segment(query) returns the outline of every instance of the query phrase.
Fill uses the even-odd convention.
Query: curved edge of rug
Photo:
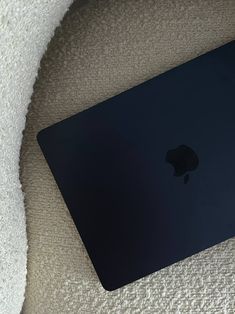
[[[26,285],[27,261],[27,241],[24,199],[19,178],[19,156],[22,138],[22,133],[25,126],[25,118],[30,100],[41,59],[56,28],[73,0],[35,0],[27,2],[20,0],[13,1],[9,0],[3,0],[0,4],[0,102],[1,106],[0,123],[0,244],[0,314],[11,314],[20,313],[23,305]]]

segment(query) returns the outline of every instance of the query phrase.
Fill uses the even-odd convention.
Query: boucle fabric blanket
[[[35,136],[39,130],[107,98],[198,55],[221,45],[235,38],[235,0],[120,0],[116,1],[102,0],[75,2],[50,45],[42,64],[39,79],[36,84],[25,132],[21,163],[23,188],[26,194],[26,208],[28,227],[29,253],[28,268],[28,282],[24,307],[24,314],[40,313],[83,314],[139,314],[206,313],[231,314],[235,313],[235,239],[230,240],[179,263],[113,292],[104,291],[96,276],[66,207],[48,167],[36,142]]]
[[[17,0],[0,0],[0,7],[0,123],[0,314],[20,313],[23,304],[26,280],[26,261],[27,247],[25,215],[22,190],[19,178],[19,154],[27,109],[33,89],[33,85],[37,74],[40,60],[55,29],[72,0],[33,0],[29,1]]]

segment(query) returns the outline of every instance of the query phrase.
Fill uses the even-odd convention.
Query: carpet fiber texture
[[[0,7],[0,130],[0,314],[20,313],[24,299],[26,279],[26,263],[27,247],[25,215],[22,190],[19,178],[19,158],[22,134],[25,124],[25,119],[40,61],[55,28],[59,23],[72,0],[33,0],[29,1],[17,0],[0,0]]]
[[[68,211],[64,203],[53,178],[36,142],[36,135],[39,130],[87,108],[120,92],[235,38],[235,0],[157,0],[121,0],[117,1],[93,0],[75,2],[56,33],[43,60],[27,120],[21,159],[21,177],[25,194],[29,245],[28,282],[24,307],[24,314],[77,313],[85,314],[140,313],[220,313],[233,314],[235,307],[235,240],[232,239],[118,290],[113,292],[107,292],[101,287]]]

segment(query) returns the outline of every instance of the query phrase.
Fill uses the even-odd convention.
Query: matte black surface
[[[39,143],[53,173],[99,277],[105,289],[110,290],[115,289],[229,238],[235,235],[235,41],[163,74],[102,103],[41,131],[38,136]]]

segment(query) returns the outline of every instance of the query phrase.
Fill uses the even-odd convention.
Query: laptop
[[[210,247],[235,235],[235,40],[223,46],[171,70],[49,127],[39,132],[38,141],[47,162],[62,194],[102,285],[108,291],[114,290]]]

